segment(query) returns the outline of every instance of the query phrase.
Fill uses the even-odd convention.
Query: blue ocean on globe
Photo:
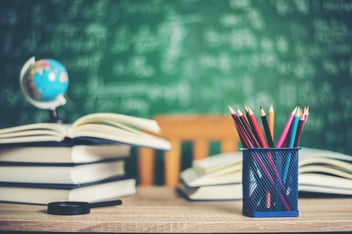
[[[38,61],[30,67],[24,78],[23,82],[27,92],[30,97],[38,101],[47,102],[55,100],[59,96],[65,93],[68,87],[69,81],[68,74],[66,68],[59,62],[53,59],[43,59]]]

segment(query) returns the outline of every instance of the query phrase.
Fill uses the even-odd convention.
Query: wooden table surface
[[[250,218],[242,215],[242,201],[200,202],[190,202],[179,196],[174,189],[163,187],[138,187],[136,195],[123,198],[123,205],[109,207],[93,208],[89,214],[74,216],[62,216],[50,215],[46,213],[46,206],[0,203],[0,231],[62,232],[180,232],[234,232],[241,233],[250,232],[254,233],[261,232],[319,232],[352,231],[352,198],[300,198],[298,204],[300,213],[298,218]]]

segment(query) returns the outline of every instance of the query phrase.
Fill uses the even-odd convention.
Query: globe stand
[[[63,120],[60,118],[56,109],[50,109],[49,112],[49,122],[56,123],[63,123]]]

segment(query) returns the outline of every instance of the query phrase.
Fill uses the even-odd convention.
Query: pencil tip
[[[241,115],[243,114],[237,105],[236,108],[238,115],[242,116]]]
[[[299,106],[296,110],[295,114],[296,116],[300,116],[301,110]]]
[[[234,114],[235,112],[230,106],[229,104],[228,107],[228,108],[231,114]]]
[[[260,112],[261,116],[264,116],[265,114],[265,112],[263,108],[261,106],[260,108]]]
[[[273,106],[271,103],[269,110],[269,112],[273,112],[274,111]]]

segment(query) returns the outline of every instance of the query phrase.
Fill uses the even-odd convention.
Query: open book
[[[242,152],[239,151],[231,153],[215,155],[204,159],[194,161],[192,167],[188,168],[181,172],[181,180],[179,188],[190,200],[215,200],[242,199]],[[340,153],[324,150],[309,148],[302,148],[299,152],[298,187],[299,191],[318,194],[335,195],[352,195],[352,156]],[[232,192],[236,189],[241,192]],[[226,191],[232,191],[231,193]]]
[[[307,148],[303,148],[299,155],[299,191],[303,192],[320,193],[333,194],[348,195],[352,195],[352,156],[336,152],[331,151]]]
[[[167,150],[171,149],[171,144],[166,140],[154,135],[160,132],[159,124],[154,120],[147,119],[120,114],[110,113],[96,113],[81,117],[72,124],[46,123],[37,123],[12,127],[3,129],[0,129],[0,144],[15,144],[49,142],[64,142],[71,145],[73,141],[93,144],[100,143],[121,143],[158,149],[163,150]]]

